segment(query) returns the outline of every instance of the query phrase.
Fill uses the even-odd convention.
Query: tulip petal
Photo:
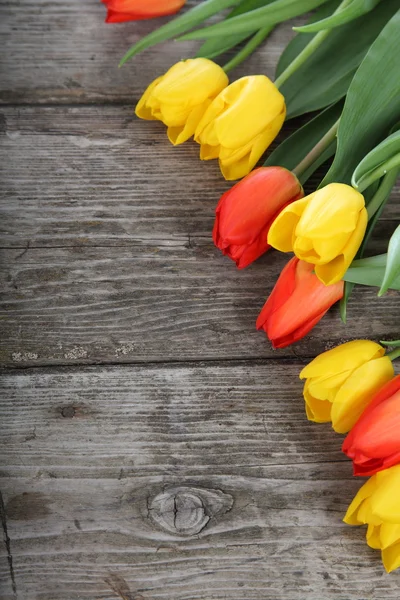
[[[299,261],[295,256],[285,265],[270,295],[264,305],[256,321],[256,326],[257,330],[266,327],[271,316],[276,310],[285,304],[286,300],[293,292],[295,285],[295,278],[296,268]]]
[[[283,252],[289,252],[293,250],[293,235],[297,225],[309,201],[310,196],[304,198],[292,203],[281,212],[271,226],[268,237],[268,243],[273,247]]]
[[[148,106],[148,101],[153,91],[156,87],[162,80],[163,76],[160,76],[151,83],[147,88],[136,106],[135,110],[135,114],[140,118],[146,120],[157,120],[157,117],[154,116],[151,107]]]
[[[362,365],[352,372],[352,373],[340,388],[335,397],[332,408],[332,426],[337,433],[345,433],[350,430],[360,417],[363,411],[371,401],[375,393],[386,383],[393,377],[394,373],[392,362],[388,357],[384,356],[370,361]]]
[[[398,543],[382,551],[382,561],[384,565],[385,569],[388,573],[400,567],[400,543]]]
[[[206,108],[210,101],[208,101],[192,109],[190,113],[187,117],[183,125],[174,127],[172,126],[168,127],[167,131],[169,140],[173,145],[178,145],[186,141],[193,136],[198,123],[202,117]]]
[[[364,363],[373,359],[383,356],[385,352],[384,348],[377,343],[369,340],[353,340],[353,341],[342,344],[319,355],[303,368],[300,374],[300,379],[319,377],[327,377],[334,376],[344,371],[352,371]]]
[[[316,266],[315,271],[318,278],[326,285],[330,285],[342,279],[344,275],[354,258],[363,240],[368,222],[368,214],[365,208],[360,213],[358,222],[355,231],[342,251],[342,253],[333,260],[326,264]]]
[[[385,354],[385,349],[377,343],[370,340],[353,340],[322,353],[304,367],[300,374],[300,379],[305,379],[311,377],[329,377],[345,371],[352,371],[367,361],[377,358]]]
[[[282,111],[271,123],[264,131],[260,133],[244,147],[234,151],[223,148],[220,153],[220,168],[223,175],[226,180],[234,180],[242,178],[250,172],[267,149],[274,140],[282,127],[285,117],[286,111]]]
[[[324,240],[327,238],[327,234],[331,237],[341,236],[343,234],[352,234],[357,224],[360,212],[365,206],[364,196],[349,185],[338,183],[332,183],[318,190],[310,196],[310,200],[296,231],[296,235]]]
[[[320,423],[331,422],[331,412],[332,404],[327,400],[319,400],[309,393],[309,382],[307,381],[304,387],[303,394],[305,401],[305,405],[306,415],[309,421]]]
[[[371,504],[373,513],[386,522],[394,524],[400,524],[400,504],[399,500],[400,496],[400,464],[384,471],[377,473],[376,478],[377,476],[379,484],[371,499]],[[383,477],[378,477],[383,475]]]
[[[290,296],[286,296],[286,303],[275,310],[269,323],[267,334],[270,339],[274,339],[283,338],[296,331],[300,334],[305,335],[323,316],[330,307],[342,297],[343,293],[343,284],[339,283],[334,286],[325,286],[320,283],[313,272],[313,266],[301,261],[296,262],[296,284]]]
[[[381,543],[381,539],[380,535],[381,529],[384,525],[384,524],[377,526],[370,523],[369,522],[367,531],[366,538],[368,546],[374,549],[378,550],[382,549]]]
[[[374,492],[377,488],[377,479],[375,475],[369,479],[367,481],[360,489],[349,506],[343,521],[348,524],[353,525],[359,525],[364,524],[364,521],[359,518],[359,510],[362,505]]]
[[[384,522],[381,526],[380,531],[381,549],[385,549],[393,545],[393,544],[400,543],[400,524],[396,524],[388,523]]]

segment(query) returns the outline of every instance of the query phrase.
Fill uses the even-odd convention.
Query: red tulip
[[[267,242],[268,231],[272,223],[283,208],[292,202],[303,197],[304,193],[301,184],[293,173],[282,167],[261,167],[253,171],[222,195],[216,209],[216,217],[213,232],[213,240],[216,246],[237,263],[238,268],[243,268],[247,266],[268,250],[270,246]]]
[[[400,374],[391,380],[377,393],[347,436],[342,447],[344,453],[353,460],[354,475],[367,476],[400,463]]]
[[[283,269],[273,290],[260,313],[256,323],[257,329],[264,329],[274,348],[283,348],[304,337],[320,320],[333,304],[343,297],[344,282],[341,281],[329,286],[324,285],[313,272],[314,266],[297,258],[293,257]]]
[[[172,14],[178,12],[180,8],[184,5],[186,0],[102,0],[106,5],[108,10],[106,20],[107,23],[113,23],[126,21],[147,19]]]

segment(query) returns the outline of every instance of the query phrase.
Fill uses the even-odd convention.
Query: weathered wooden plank
[[[170,360],[298,356],[309,357],[349,338],[362,337],[393,339],[397,332],[399,292],[391,292],[381,299],[376,297],[376,289],[360,287],[356,289],[350,301],[347,326],[341,324],[337,307],[329,312],[309,336],[294,346],[277,352],[273,351],[263,332],[255,332],[255,320],[288,257],[273,251],[244,271],[238,271],[232,262],[221,255],[210,242],[197,239],[186,247],[162,245],[103,248],[81,247],[1,251],[2,315],[1,361],[3,365],[25,366],[30,365],[151,361]]]
[[[2,375],[3,401],[0,407],[2,484],[18,597],[30,600],[69,600],[103,598],[198,600],[231,598],[235,600],[320,600],[382,597],[398,599],[399,574],[384,576],[378,553],[367,549],[362,529],[345,527],[340,519],[361,482],[351,476],[351,465],[340,453],[341,438],[328,427],[308,423],[305,419],[297,376],[299,362],[231,363],[142,366],[14,371]]]
[[[0,163],[3,167],[0,230],[2,245],[8,247],[99,245],[130,245],[139,243],[186,244],[196,236],[210,238],[215,207],[220,195],[232,185],[222,180],[216,161],[204,163],[198,159],[198,146],[193,141],[175,149],[168,142],[163,124],[136,120],[131,107],[116,107],[42,108],[3,108],[3,135],[0,147]],[[400,186],[398,186],[382,218],[400,220]],[[309,192],[314,189],[311,181]]]
[[[99,0],[71,0],[67,3],[62,0],[56,0],[50,3],[46,0],[26,0],[14,2],[2,2],[0,6],[0,32],[6,52],[3,58],[2,78],[0,90],[0,101],[8,103],[44,103],[125,102],[130,103],[139,98],[145,86],[177,61],[194,55],[200,43],[186,42],[169,42],[147,51],[118,70],[118,62],[133,43],[168,19],[109,25],[104,23],[105,11]],[[291,25],[304,23],[304,18],[300,18],[277,28],[264,46],[232,74],[234,78],[250,73],[265,73],[272,77],[280,53],[293,35]]]

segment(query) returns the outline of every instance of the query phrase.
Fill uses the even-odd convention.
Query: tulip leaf
[[[381,288],[385,274],[387,262],[388,262],[388,253],[354,261],[351,266],[346,272],[343,278],[346,281],[359,284],[377,287]],[[400,273],[397,273],[390,282],[388,289],[400,290]]]
[[[341,182],[349,184],[355,169],[367,153],[380,143],[389,133],[392,127],[400,120],[400,63],[399,59],[400,51],[400,9],[390,19],[370,48],[352,81],[348,91],[338,132],[338,147],[334,161],[324,180],[323,185],[333,182]],[[375,15],[382,7],[389,7],[391,1],[386,0],[371,13],[365,16]]]
[[[185,34],[178,39],[183,40],[207,39],[209,38],[255,31],[268,26],[272,26],[309,11],[327,2],[329,0],[276,0],[269,5],[250,11],[246,13],[210,26]]]
[[[400,347],[400,340],[396,340],[390,341],[381,340],[380,343],[385,346],[392,347]]]
[[[323,42],[315,51],[283,84],[280,89],[286,99],[287,111],[287,118],[292,118],[299,115],[326,107],[346,95],[353,78],[358,68],[366,56],[371,46],[399,8],[399,0],[386,0],[376,6],[374,10],[360,17],[355,21],[343,25],[332,30]],[[277,75],[281,75],[283,71],[313,38],[314,34],[298,34],[284,52],[278,65]],[[376,69],[376,62],[374,67],[382,78],[386,77],[386,69]],[[398,59],[394,47],[392,53],[392,62]],[[371,86],[375,84],[375,75],[370,75]],[[357,106],[358,110],[362,112],[364,105],[360,102]],[[339,3],[329,3],[331,11]],[[399,40],[400,36],[392,32],[391,36]],[[352,135],[352,130],[348,128],[348,134]],[[359,163],[361,156],[352,169]],[[388,43],[393,41],[388,39]]]
[[[395,280],[400,278],[400,224],[393,234],[389,242],[386,265],[385,271],[382,283],[379,291],[378,296],[382,296],[392,285]]]
[[[400,165],[400,129],[389,136],[382,142],[367,154],[361,161],[354,171],[351,182],[353,187],[362,191],[377,179],[381,177],[389,170]]]
[[[237,0],[206,0],[198,5],[160,27],[141,39],[134,45],[130,49],[121,60],[119,66],[121,66],[128,60],[144,50],[161,42],[174,38],[201,23],[215,14],[237,3]]]
[[[343,8],[336,14],[316,22],[299,27],[293,27],[294,30],[301,33],[315,33],[320,31],[337,27],[354,20],[372,10],[381,0],[353,0],[350,4]]]
[[[323,111],[318,115],[292,134],[273,151],[265,162],[264,166],[271,166],[276,165],[284,167],[292,171],[299,165],[307,155],[330,129],[339,118],[343,107],[343,101],[339,102]],[[304,184],[317,168],[332,156],[334,155],[336,148],[336,139],[299,177],[301,183]]]
[[[282,73],[289,65],[308,44],[314,37],[314,35],[306,34],[299,35],[298,33],[287,45],[280,57],[277,65],[275,74],[276,78],[282,74]],[[328,2],[322,5],[315,10],[308,21],[309,24],[324,18],[332,14],[336,10],[340,3],[340,0],[329,0]]]
[[[367,267],[363,268],[349,268],[349,269],[344,276],[344,280],[350,282],[368,286],[377,287],[381,286],[384,273],[384,268],[376,267]],[[400,290],[400,277],[398,277],[390,284],[390,289],[396,290]]]
[[[196,55],[197,57],[214,58],[226,52],[243,41],[249,36],[249,32],[238,35],[226,35],[220,38],[210,38],[203,43]],[[255,9],[259,8],[276,0],[242,0],[242,2],[229,13],[225,19],[225,20]]]

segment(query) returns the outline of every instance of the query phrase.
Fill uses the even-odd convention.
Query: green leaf
[[[354,21],[331,30],[328,36],[312,55],[280,88],[286,100],[287,110],[287,118],[292,118],[299,115],[326,107],[342,98],[347,92],[357,69],[365,57],[371,45],[398,9],[400,0],[386,0],[378,5],[374,10]],[[313,34],[298,34],[285,51],[278,66],[277,74],[281,75],[288,65],[313,38]],[[331,12],[339,4],[329,4]],[[383,69],[378,69],[382,78],[386,75]],[[395,52],[391,60],[397,60]]]
[[[363,158],[354,171],[351,182],[353,187],[362,191],[371,185],[375,180],[380,178],[389,170],[400,165],[400,130],[389,136],[382,142],[372,150]]]
[[[298,32],[305,33],[315,33],[323,30],[335,28],[351,21],[371,11],[381,0],[353,0],[349,5],[345,7],[337,14],[318,21],[314,23],[299,27],[294,27],[293,29]]]
[[[226,35],[220,38],[210,38],[203,43],[196,55],[197,57],[214,58],[226,52],[243,41],[250,36],[248,32],[238,35]],[[225,20],[229,19],[244,13],[261,7],[274,1],[275,0],[244,0],[228,14]]]
[[[400,119],[400,63],[399,59],[400,51],[400,9],[395,14],[386,25],[370,48],[352,81],[348,91],[338,132],[338,147],[334,161],[327,175],[323,181],[323,185],[333,182],[350,183],[353,172],[364,156],[387,136],[393,126]],[[389,7],[391,0],[385,0],[373,13],[369,13],[364,19],[374,14],[384,7]]]
[[[275,0],[275,2],[261,8],[246,13],[233,18],[192,32],[184,35],[178,39],[182,40],[207,39],[209,38],[255,31],[268,26],[272,26],[309,11],[328,1],[329,0]]]
[[[400,340],[386,341],[382,340],[379,342],[383,345],[390,347],[399,347],[400,345]]]
[[[378,296],[382,296],[392,285],[395,280],[400,278],[400,224],[393,234],[389,242],[386,265],[385,271],[382,283],[379,291]]]
[[[360,259],[354,260],[350,268],[364,268],[371,267],[376,268],[378,267],[383,269],[386,265],[387,257],[387,253]]]
[[[237,0],[206,0],[198,5],[147,35],[134,45],[130,49],[121,60],[119,66],[122,66],[124,63],[135,55],[152,46],[175,37],[185,32],[201,23],[211,16],[237,3]]]
[[[282,73],[289,65],[308,44],[313,39],[314,35],[300,35],[298,34],[289,42],[281,55],[277,65],[275,75],[277,79]],[[332,14],[336,10],[340,3],[340,0],[331,0],[320,6],[311,16],[308,23],[312,23],[325,17]]]
[[[322,112],[291,135],[274,150],[269,156],[264,165],[269,166],[277,165],[292,170],[300,163],[330,129],[339,118],[343,107],[343,102],[340,101]],[[303,174],[299,178],[303,185],[317,168],[335,153],[336,145],[335,140]]]
[[[381,287],[385,273],[388,257],[388,253],[354,261],[351,266],[346,272],[343,279],[350,282],[365,285],[377,287]],[[400,274],[398,273],[391,281],[389,285],[390,289],[400,290]]]

